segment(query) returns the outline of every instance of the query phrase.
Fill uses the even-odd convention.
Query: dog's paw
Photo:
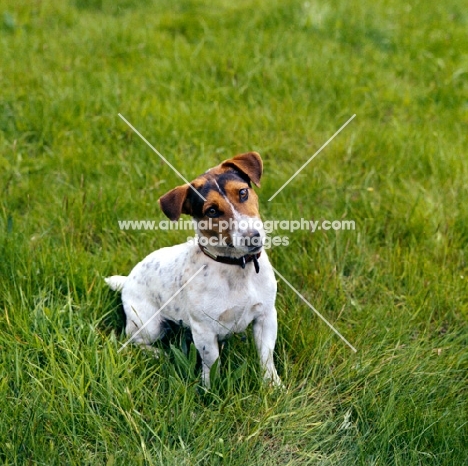
[[[155,359],[159,359],[164,353],[164,351],[162,349],[154,347],[155,346],[149,345],[143,345],[139,346],[144,350],[152,354],[152,355]]]
[[[285,390],[286,388],[284,384],[282,382],[276,371],[274,373],[270,374],[265,374],[264,380],[267,385],[275,389]]]

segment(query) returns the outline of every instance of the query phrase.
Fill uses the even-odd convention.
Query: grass
[[[178,465],[183,464],[468,465],[467,249],[468,229],[467,177],[468,87],[467,12],[458,1],[432,2],[245,1],[95,1],[36,2],[4,0],[0,10],[0,407],[0,460],[4,465],[35,464]],[[125,339],[119,298],[104,287],[102,276],[126,272],[151,250],[185,240],[188,232],[119,231],[118,219],[164,219],[156,200],[181,180],[116,116],[120,112],[190,179],[229,156],[250,149],[262,153],[266,173],[259,192],[264,219],[353,219],[356,231],[294,232],[289,246],[271,249],[270,260],[358,350],[355,355],[280,281],[278,298],[279,332],[276,360],[286,391],[273,391],[261,384],[252,338],[234,337],[223,350],[220,375],[208,394],[200,388],[196,355],[177,331],[160,360],[132,346],[118,352]],[[356,118],[272,203],[266,200],[355,112]]]

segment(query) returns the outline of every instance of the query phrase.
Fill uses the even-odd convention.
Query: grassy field
[[[0,9],[0,456],[1,464],[82,465],[458,465],[468,464],[468,199],[468,41],[468,10],[457,0],[441,2],[286,0],[199,1],[103,0],[50,1],[3,0]],[[119,297],[104,286],[102,276],[126,272],[152,250],[186,240],[187,232],[120,231],[118,220],[164,219],[156,200],[181,181],[118,116],[119,111],[189,179],[236,153],[257,149],[264,159],[265,173],[259,195],[264,219],[355,220],[355,231],[274,232],[289,237],[290,245],[269,250],[273,265],[359,350],[354,354],[280,279],[278,301],[279,334],[275,358],[286,389],[278,392],[262,385],[251,334],[232,338],[223,350],[220,376],[209,393],[201,389],[195,351],[186,348],[184,335],[175,332],[159,360],[132,345],[118,352],[125,340]],[[354,113],[356,117],[271,203],[267,200]]]

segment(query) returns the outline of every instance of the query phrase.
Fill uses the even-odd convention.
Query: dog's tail
[[[105,281],[113,291],[121,291],[127,279],[127,276],[125,276],[116,275],[110,277],[104,278]]]

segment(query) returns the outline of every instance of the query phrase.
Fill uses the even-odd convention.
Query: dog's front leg
[[[210,370],[212,366],[219,357],[219,347],[217,335],[208,332],[207,329],[192,327],[192,335],[194,343],[202,359],[202,383],[208,388],[210,388]]]
[[[281,381],[278,375],[274,364],[273,355],[277,334],[277,321],[276,310],[274,307],[271,309],[266,311],[260,316],[255,319],[253,323],[253,328],[254,338],[262,367],[264,379],[270,381],[277,386],[282,386]]]

